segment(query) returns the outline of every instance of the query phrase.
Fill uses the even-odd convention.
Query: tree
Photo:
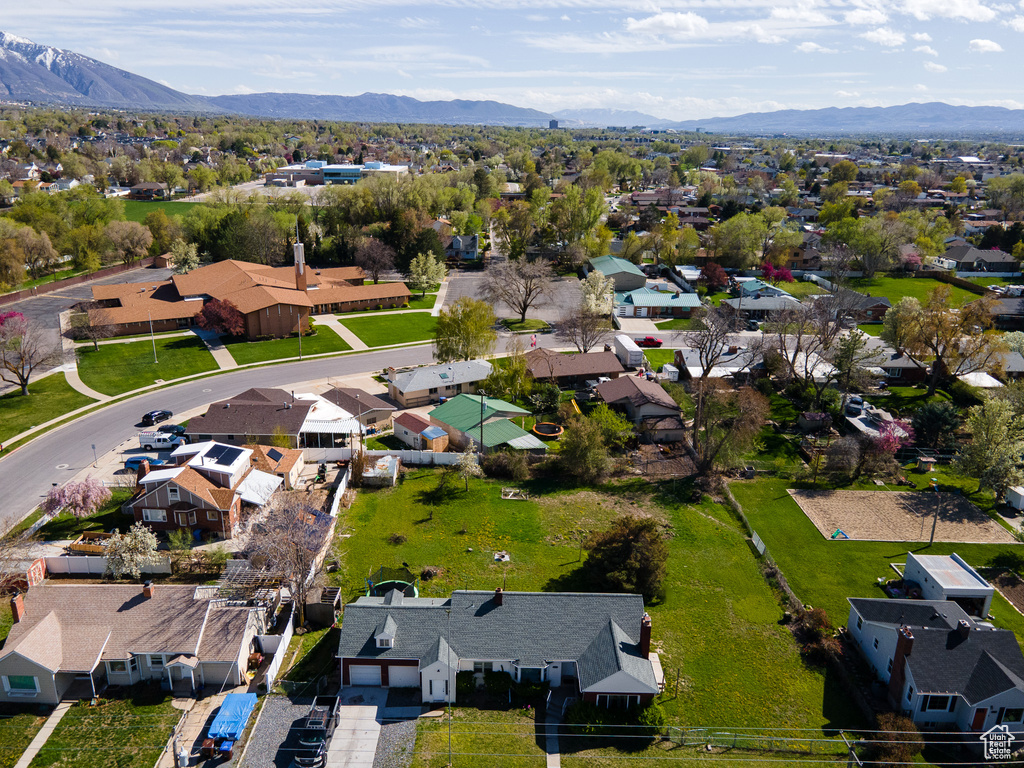
[[[946,448],[955,444],[956,440],[955,434],[961,425],[961,420],[958,408],[950,402],[929,401],[912,413],[911,422],[918,444],[933,449]]]
[[[231,336],[242,336],[245,332],[245,317],[230,300],[211,299],[205,303],[202,309],[195,316],[197,325],[204,330],[213,331]]]
[[[483,286],[483,294],[486,301],[493,305],[504,304],[519,315],[520,322],[525,321],[527,313],[532,306],[544,297],[549,295],[554,275],[550,262],[540,259],[533,261],[523,259],[516,261],[506,261],[490,268],[487,272]]]
[[[0,290],[6,291],[12,289],[23,281],[25,277],[25,255],[16,239],[12,237],[0,240]]]
[[[33,277],[37,278],[50,271],[57,262],[59,255],[52,245],[49,235],[45,232],[36,233],[31,227],[22,227],[15,236],[25,259],[25,263]]]
[[[855,181],[858,171],[856,164],[848,160],[841,160],[831,167],[828,178],[830,183]]]
[[[586,353],[603,342],[612,327],[611,322],[606,315],[599,314],[588,310],[581,304],[564,312],[556,324],[555,331],[556,337],[572,344],[580,353]]]
[[[515,401],[526,395],[530,385],[530,379],[527,362],[524,352],[522,337],[516,334],[506,347],[506,359],[494,361],[492,370],[484,382],[483,389],[493,397],[506,400]]]
[[[474,441],[470,439],[462,453],[460,454],[457,465],[457,472],[465,481],[465,490],[468,491],[468,482],[471,477],[482,477],[484,473],[479,463]]]
[[[432,254],[425,254],[421,253],[414,257],[410,264],[409,273],[409,286],[415,290],[421,290],[421,295],[425,296],[426,291],[434,285],[442,283],[446,275],[446,269],[444,264],[436,259]]]
[[[365,239],[358,245],[355,256],[355,264],[363,269],[366,274],[370,276],[374,283],[377,284],[382,274],[395,269],[395,250],[378,239],[370,237]]]
[[[685,337],[685,345],[696,351],[701,370],[700,379],[705,379],[728,351],[729,347],[728,343],[732,320],[718,307],[697,310],[693,315],[699,323],[699,330],[687,333]]]
[[[144,226],[136,222],[128,221],[113,221],[105,226],[105,234],[110,244],[111,250],[124,264],[129,265],[144,257],[153,241],[153,234]]]
[[[855,329],[850,333],[838,338],[831,361],[837,373],[836,381],[840,391],[849,392],[856,377],[874,358],[877,353],[867,348],[867,335]]]
[[[507,257],[512,260],[517,260],[523,257],[537,230],[537,225],[534,211],[528,203],[517,200],[496,212],[493,218],[498,238],[505,246]]]
[[[709,292],[710,292],[728,285],[729,281],[724,269],[718,264],[714,262],[707,262],[701,269],[698,282],[706,287]]]
[[[493,349],[498,337],[493,328],[496,322],[493,310],[488,303],[469,297],[460,297],[448,309],[442,309],[437,319],[435,334],[435,357],[440,362],[450,362],[456,360],[467,360],[487,356]]]
[[[921,305],[917,298],[905,296],[889,309],[884,316],[880,338],[898,351],[903,351],[909,346],[916,332],[917,325],[921,312]]]
[[[609,315],[613,309],[614,287],[614,280],[594,268],[580,284],[581,292],[581,309],[591,313],[602,315]]]
[[[603,439],[601,426],[584,416],[576,416],[567,423],[565,434],[562,439],[559,455],[560,464],[567,474],[583,484],[591,484],[597,482],[607,474],[609,467],[609,458],[608,451]]]
[[[170,245],[171,261],[176,274],[185,274],[199,267],[199,260],[197,246],[195,243],[188,243],[181,239],[177,239]]]
[[[0,381],[20,386],[22,395],[29,395],[28,387],[31,377],[38,368],[58,364],[62,356],[61,345],[50,342],[46,337],[46,333],[38,326],[28,322],[21,313],[10,313],[6,315],[0,315]]]
[[[556,200],[551,204],[551,223],[554,227],[559,239],[563,244],[563,250],[580,242],[597,227],[605,205],[601,190],[595,187],[585,191],[575,185],[570,185],[564,192],[563,197]]]
[[[691,436],[691,440],[696,456],[695,466],[698,474],[706,475],[712,472],[716,466],[727,465],[748,449],[766,421],[769,409],[768,399],[747,386],[737,390],[725,388],[723,384],[713,379],[697,380],[691,394],[695,408]]]
[[[658,523],[653,517],[627,516],[614,519],[609,529],[591,535],[586,544],[588,555],[585,567],[589,583],[597,590],[613,592],[640,593],[647,603],[663,597],[662,583],[665,577],[668,549]]]
[[[106,573],[117,579],[127,576],[136,579],[141,577],[142,568],[155,560],[158,543],[157,538],[151,529],[139,521],[124,534],[117,532],[108,540],[105,550],[106,561]]]
[[[954,459],[953,467],[960,475],[979,479],[978,491],[988,486],[994,491],[997,498],[1001,498],[1008,487],[1020,484],[1024,479],[1020,466],[1024,456],[1024,426],[1016,416],[1009,401],[993,398],[969,409],[966,426],[971,435],[971,441],[962,447]]]
[[[145,218],[145,224],[153,238],[150,250],[152,255],[157,256],[169,252],[173,243],[180,238],[181,230],[178,220],[169,218],[163,209],[157,209],[148,213]]]
[[[242,552],[255,569],[268,571],[278,576],[287,587],[299,611],[299,625],[305,624],[305,606],[310,590],[320,584],[321,553],[326,545],[331,527],[331,519],[327,514],[304,503],[286,502],[271,507],[265,517],[253,526],[243,540]]]
[[[85,480],[69,482],[62,486],[51,488],[41,506],[42,511],[46,517],[53,517],[63,512],[79,518],[85,518],[96,512],[100,506],[110,500],[111,493],[102,482],[88,476]]]
[[[622,450],[634,435],[635,431],[632,423],[618,412],[613,410],[605,403],[601,403],[588,413],[588,418],[600,428],[603,442],[611,450]]]

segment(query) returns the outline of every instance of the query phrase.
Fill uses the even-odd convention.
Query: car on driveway
[[[186,432],[186,427],[178,424],[165,424],[158,427],[157,431],[159,432],[168,433],[177,436],[183,436]]]
[[[144,426],[155,425],[161,422],[166,421],[172,417],[174,413],[170,410],[155,410],[144,414],[141,420]]]
[[[144,461],[148,462],[151,467],[156,466],[166,465],[168,462],[162,459],[143,456],[135,456],[126,460],[124,464],[124,468],[136,472]]]
[[[638,346],[643,347],[656,348],[662,346],[664,340],[651,336],[647,336],[645,337],[633,339]]]

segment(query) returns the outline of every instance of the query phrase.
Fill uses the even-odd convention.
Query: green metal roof
[[[433,409],[430,413],[431,417],[471,436],[476,442],[480,443],[481,399],[483,400],[483,441],[485,447],[492,447],[529,434],[504,417],[531,415],[529,411],[502,400],[476,395],[460,394]]]
[[[606,255],[600,257],[588,259],[592,268],[607,276],[615,274],[627,273],[642,277],[646,277],[640,268],[628,260],[610,255]]]

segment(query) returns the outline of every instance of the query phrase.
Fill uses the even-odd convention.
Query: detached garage
[[[384,660],[367,663],[361,663],[357,660],[345,659],[343,665],[343,685],[360,686],[406,688],[420,688],[419,664],[417,660]]]

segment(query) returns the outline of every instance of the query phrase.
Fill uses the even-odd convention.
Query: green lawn
[[[19,390],[0,397],[0,443],[4,443],[14,436],[26,430],[76,409],[94,403],[93,399],[77,392],[68,384],[64,372],[59,372],[29,383],[29,393],[27,397],[22,396]]]
[[[367,450],[408,450],[409,447],[393,434],[367,437],[365,443]]]
[[[656,321],[657,328],[662,331],[695,331],[701,329],[701,324],[699,320],[695,318],[675,318],[670,320]]]
[[[287,338],[251,342],[243,340],[235,341],[225,341],[225,345],[231,355],[239,365],[298,357],[299,353],[299,340],[297,335]],[[302,356],[348,351],[352,348],[332,329],[318,324],[315,336],[302,337]]]
[[[109,532],[114,529],[126,529],[134,522],[132,516],[123,514],[120,509],[121,505],[131,497],[132,493],[131,489],[116,489],[111,490],[111,499],[92,515],[85,518],[78,518],[66,513],[62,513],[42,526],[38,535],[45,540],[57,540],[72,539],[87,531]]]
[[[368,312],[402,312],[410,310],[432,310],[437,298],[437,293],[427,293],[424,297],[414,294],[406,307],[385,308],[378,310],[370,310],[362,309],[343,312],[335,313],[338,317],[343,317],[354,314],[364,314]]]
[[[34,706],[23,706],[8,704],[0,704],[0,768],[12,768],[18,761],[22,754],[45,721],[45,715],[41,713],[39,708]]]
[[[126,690],[127,699],[102,699],[94,708],[84,701],[77,702],[66,714],[32,762],[29,768],[135,768],[139,766],[151,766],[156,762],[182,712],[171,706],[171,696],[160,691],[159,687],[138,684]]]
[[[777,287],[793,296],[801,300],[811,296],[826,294],[828,291],[821,286],[814,282],[810,281],[795,280],[791,283],[780,282]]]
[[[786,488],[812,487],[783,479],[762,479],[751,482],[732,482],[730,487],[754,529],[759,535],[800,599],[812,605],[825,608],[834,624],[845,623],[850,609],[846,597],[884,597],[875,584],[878,577],[893,578],[895,574],[888,564],[894,562],[905,563],[906,553],[944,555],[956,552],[976,567],[1006,564],[1019,568],[1024,564],[1024,548],[1019,545],[997,545],[938,543],[929,546],[925,543],[826,540],[787,493]],[[1013,630],[1020,639],[1024,639],[1024,618],[997,593],[991,609],[998,625]],[[930,476],[939,476],[940,488],[963,487],[972,491],[978,486],[975,480],[960,480],[950,477],[942,466],[928,475],[908,473],[907,477],[914,480],[925,494]],[[991,496],[970,496],[971,500],[983,508],[991,507]],[[885,492],[872,485],[862,484],[855,488]]]
[[[928,402],[949,402],[951,397],[945,392],[938,389],[933,396],[927,397],[927,387],[905,387],[893,386],[888,389],[889,395],[869,395],[865,399],[873,405],[884,409],[895,415],[908,417],[916,410]]]
[[[424,597],[447,595],[453,588],[527,590],[586,591],[579,572],[577,530],[600,531],[616,515],[637,511],[657,517],[671,531],[665,600],[648,605],[654,624],[654,642],[673,688],[677,671],[681,676],[678,699],[667,695],[663,703],[671,721],[678,723],[817,728],[860,724],[822,673],[806,668],[788,631],[777,624],[782,611],[763,578],[737,521],[728,510],[709,501],[696,505],[680,502],[691,497],[688,481],[656,483],[634,480],[581,490],[567,488],[563,482],[537,481],[521,484],[531,492],[530,501],[502,501],[500,491],[507,482],[471,481],[468,493],[459,485],[445,498],[436,498],[437,472],[424,469],[408,474],[395,489],[362,491],[342,523],[350,533],[342,570],[332,576],[349,601],[365,592],[364,576],[381,566],[398,566],[405,562],[417,573],[425,566],[439,566],[444,572],[419,586]],[[496,550],[508,550],[512,561],[500,564],[492,559]],[[402,544],[388,543],[394,533],[407,538]]]
[[[489,768],[540,768],[546,764],[546,754],[536,736],[535,710],[516,708],[509,710],[482,708],[456,707],[453,713],[451,747],[453,768],[485,765]],[[439,718],[420,720],[412,768],[443,768],[448,765],[448,722]]]
[[[906,295],[916,298],[923,303],[927,300],[929,293],[937,287],[946,284],[931,278],[903,277],[891,277],[884,276],[872,278],[851,278],[850,287],[862,293],[868,293],[873,296],[880,296],[888,298],[893,305]],[[953,305],[958,305],[977,299],[977,295],[959,287],[951,285],[951,301]]]
[[[545,321],[528,318],[523,321],[512,319],[502,319],[500,322],[505,328],[514,333],[540,332],[548,329],[548,325]]]
[[[79,274],[83,274],[85,270],[78,270],[73,267],[69,267],[44,276],[36,279],[27,279],[20,284],[12,288],[10,292],[29,289],[75,276]]]
[[[13,617],[9,600],[0,601],[0,646],[6,638],[13,623]]]
[[[858,330],[870,336],[879,337],[884,327],[882,323],[864,323],[857,326]]]
[[[367,346],[372,347],[428,341],[434,338],[437,319],[426,313],[358,317],[342,320],[341,323],[359,337]]]
[[[126,220],[144,223],[146,216],[151,212],[158,209],[163,209],[168,217],[183,216],[192,208],[203,203],[190,202],[156,201],[126,200],[124,202]]]
[[[732,298],[731,294],[727,291],[720,291],[702,295],[702,299],[707,299],[715,306],[719,306],[721,301],[725,299]]]
[[[84,383],[91,388],[108,395],[116,395],[154,384],[157,379],[167,381],[207,371],[218,370],[216,362],[201,340],[195,337],[172,337],[155,341],[158,363],[153,363],[153,349],[151,341],[139,341],[122,344],[100,345],[97,351],[91,348],[78,348],[79,364],[79,373]]]
[[[660,371],[662,366],[667,363],[673,363],[675,350],[662,348],[649,348],[644,350],[644,355],[655,371]]]
[[[295,635],[289,649],[295,651],[295,663],[279,678],[293,682],[308,682],[328,674],[332,666],[337,666],[336,655],[341,629],[331,628],[312,629],[301,636]]]

